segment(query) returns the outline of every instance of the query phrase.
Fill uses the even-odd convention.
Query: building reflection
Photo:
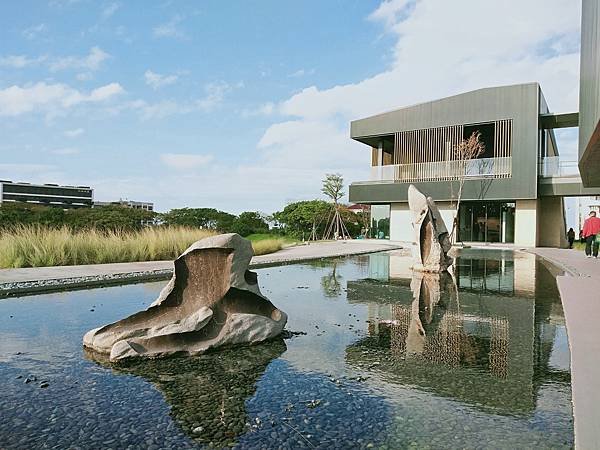
[[[568,369],[552,369],[549,363],[558,326],[564,326],[564,318],[553,272],[532,255],[500,251],[462,251],[456,262],[453,275],[413,273],[410,269],[410,259],[401,254],[370,254],[369,279],[348,282],[348,302],[367,304],[369,317],[368,336],[348,347],[345,355],[350,364],[364,366],[365,358],[376,365],[387,382],[414,385],[422,389],[505,414],[518,414],[532,411],[535,407],[539,386],[547,381],[570,382]]]

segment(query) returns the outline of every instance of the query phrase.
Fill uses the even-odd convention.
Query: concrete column
[[[562,197],[541,197],[539,201],[538,226],[538,246],[543,247],[567,248],[566,233],[566,227],[564,211],[564,205]]]
[[[411,243],[414,241],[414,237],[412,223],[412,214],[408,207],[408,202],[404,203],[392,203],[390,206],[390,240],[395,241],[407,242]]]
[[[535,247],[537,243],[537,212],[538,200],[535,199],[531,200],[516,200],[515,217],[515,245],[518,245],[526,247]]]

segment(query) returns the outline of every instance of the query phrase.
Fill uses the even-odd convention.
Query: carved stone
[[[272,304],[259,290],[256,273],[247,269],[253,254],[251,242],[235,234],[224,234],[196,241],[174,263],[174,274],[157,299],[149,308],[119,321],[90,331],[83,338],[84,347],[108,356],[111,361],[132,357],[158,357],[181,352],[192,355],[199,354],[218,346],[255,343],[275,337],[281,333],[287,321],[287,315]]]
[[[443,220],[435,203],[431,197],[427,197],[414,186],[410,185],[408,191],[408,203],[413,216],[413,226],[416,244],[413,251],[414,264],[412,268],[414,270],[428,272],[444,272],[452,263],[452,259],[446,254],[451,250],[451,245],[448,232]]]

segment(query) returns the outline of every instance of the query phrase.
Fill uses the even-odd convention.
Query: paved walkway
[[[586,258],[581,250],[556,249],[552,248],[537,248],[528,250],[545,258],[566,270],[570,274],[557,277],[557,282],[563,304],[571,356],[571,369],[575,435],[575,446],[579,449],[600,449],[600,366],[600,259]]]
[[[164,279],[170,277],[173,267],[173,261],[152,261],[146,262],[102,264],[33,268],[11,269],[0,269],[0,296],[15,295],[69,288],[80,288],[106,284],[157,279]],[[368,240],[354,240],[352,241],[322,242],[285,248],[275,253],[253,257],[250,266],[252,268],[330,257],[363,254],[400,248],[397,244],[393,244],[388,241]]]

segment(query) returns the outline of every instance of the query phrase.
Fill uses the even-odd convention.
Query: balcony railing
[[[483,158],[464,161],[456,160],[393,165],[375,166],[371,168],[371,177],[370,182],[396,182],[403,183],[437,181],[450,181],[464,178],[507,178],[511,176],[512,164],[512,157],[502,157],[498,158]]]
[[[540,158],[538,166],[538,173],[540,177],[575,177],[580,175],[578,165],[578,161],[573,159],[565,159],[558,156],[554,157],[548,157]]]

